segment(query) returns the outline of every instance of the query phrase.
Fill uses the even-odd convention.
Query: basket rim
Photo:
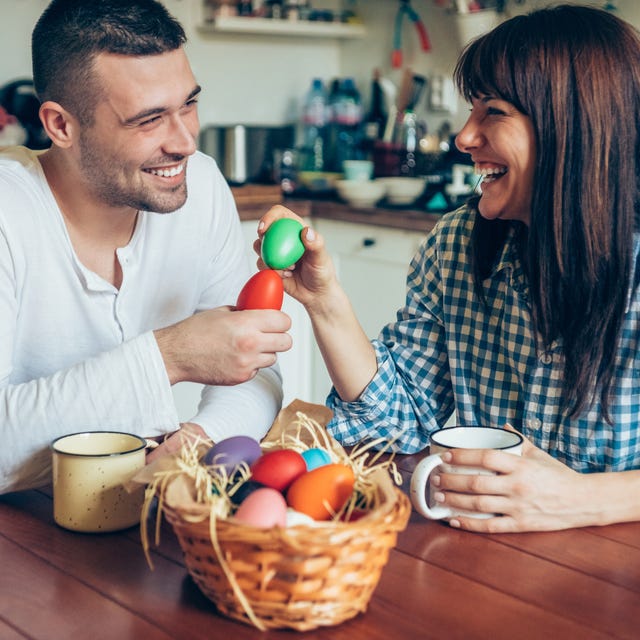
[[[341,530],[345,532],[349,531],[364,530],[381,526],[399,503],[404,502],[411,510],[408,496],[399,488],[391,485],[390,489],[393,493],[393,500],[389,500],[389,493],[383,494],[383,500],[379,506],[357,519],[348,521],[340,520],[315,521],[311,523],[302,523],[297,525],[282,527],[278,525],[268,528],[260,528],[236,520],[232,517],[223,518],[215,517],[216,528],[220,534],[225,530],[233,532],[236,536],[244,533],[251,534],[258,532],[268,532],[271,539],[276,531],[283,536],[288,538],[299,533],[307,534],[311,532],[324,533],[334,533]],[[205,522],[209,523],[214,512],[213,505],[193,501],[186,506],[172,504],[170,500],[163,500],[160,509],[170,518],[187,525]]]

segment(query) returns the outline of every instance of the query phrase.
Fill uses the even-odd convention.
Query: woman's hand
[[[281,271],[286,292],[300,302],[308,309],[319,308],[322,302],[334,296],[340,288],[336,276],[332,261],[325,247],[323,237],[309,227],[302,230],[301,238],[305,247],[305,252],[302,257],[295,265]],[[304,220],[284,206],[276,205],[269,210],[261,219],[258,226],[259,239],[255,241],[253,246],[256,253],[260,256],[262,238],[271,224],[278,219],[287,217],[294,219],[304,225]],[[263,269],[267,268],[261,258],[257,262],[258,268]]]
[[[332,261],[321,236],[308,227],[302,230],[301,237],[306,250],[298,262],[290,268],[282,271],[285,291],[303,304],[310,317],[315,337],[329,374],[337,392],[344,401],[352,401],[358,398],[377,371],[376,356],[368,338],[362,329],[354,313],[348,298],[338,282]],[[260,221],[258,228],[260,239],[254,243],[254,250],[260,255],[261,240],[269,225],[279,218],[287,217],[292,218],[304,224],[303,220],[285,207],[276,205]],[[267,268],[261,258],[257,263],[260,269]]]
[[[592,484],[596,477],[577,473],[524,439],[522,457],[495,450],[456,449],[443,455],[443,459],[447,464],[480,467],[496,472],[498,475],[470,475],[441,473],[431,478],[438,488],[436,502],[455,508],[503,515],[486,519],[457,516],[449,521],[452,526],[478,532],[503,532],[556,530],[604,523],[598,521],[602,514],[595,500]]]

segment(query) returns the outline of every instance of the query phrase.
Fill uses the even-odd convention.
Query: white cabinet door
[[[385,324],[395,319],[396,311],[404,304],[406,280],[409,263],[425,236],[422,232],[406,231],[376,226],[329,220],[318,218],[312,224],[323,235],[327,247],[333,258],[339,280],[350,299],[358,319],[369,338],[375,338]],[[331,385],[318,349],[314,342],[312,399],[316,402],[324,402]]]

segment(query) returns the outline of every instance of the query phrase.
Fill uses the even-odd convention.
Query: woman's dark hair
[[[41,101],[51,100],[59,103],[84,123],[92,123],[94,110],[100,95],[100,88],[91,72],[95,56],[100,53],[107,53],[137,56],[153,55],[177,49],[187,41],[184,30],[161,3],[155,0],[53,0],[40,17],[32,33],[32,60],[34,87]]]
[[[633,231],[638,230],[639,192],[640,41],[634,28],[607,11],[581,6],[562,5],[514,17],[467,45],[456,66],[454,80],[465,99],[487,94],[507,101],[532,120],[537,152],[530,222],[523,255],[529,279],[534,325],[547,346],[559,339],[564,349],[563,403],[572,418],[593,404],[599,391],[603,417],[610,422],[609,395],[632,270]],[[505,222],[484,220],[477,212],[471,248],[478,292],[505,237]]]

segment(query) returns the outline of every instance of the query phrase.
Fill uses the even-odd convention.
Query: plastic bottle
[[[360,94],[352,77],[347,77],[342,80],[338,94],[333,105],[332,122],[334,133],[335,146],[333,160],[333,171],[342,172],[342,164],[345,160],[360,159],[364,157],[361,147],[362,106]]]
[[[327,91],[321,78],[314,78],[305,98],[302,114],[303,135],[302,154],[302,169],[308,171],[324,171],[326,162],[325,157],[326,150],[327,130],[329,115]]]

